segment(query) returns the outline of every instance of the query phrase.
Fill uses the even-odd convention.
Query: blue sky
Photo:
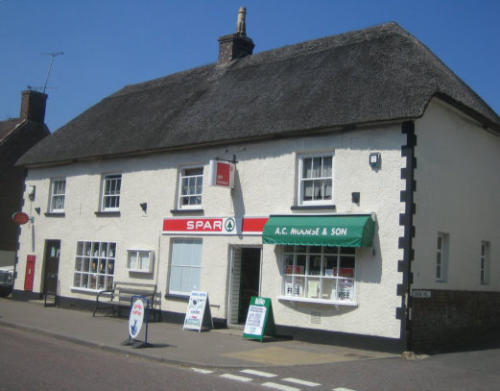
[[[21,91],[31,86],[36,89],[44,86],[50,60],[48,53],[63,51],[64,55],[56,56],[48,84],[46,124],[54,131],[97,102],[126,85],[149,80],[183,70],[215,62],[217,58],[217,37],[235,32],[237,12],[240,5],[247,7],[247,33],[256,43],[255,52],[371,26],[388,21],[395,21],[425,44],[496,111],[500,114],[500,42],[500,0],[303,0],[225,0],[0,0],[0,92],[0,120],[19,116]]]

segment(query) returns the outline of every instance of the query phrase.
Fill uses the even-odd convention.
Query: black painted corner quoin
[[[416,186],[414,178],[414,171],[416,167],[416,159],[414,155],[414,149],[416,145],[415,125],[413,121],[407,121],[402,123],[402,133],[407,136],[406,144],[402,146],[401,156],[406,158],[406,167],[401,169],[401,179],[405,180],[406,184],[405,189],[400,193],[401,202],[405,202],[405,213],[400,215],[400,225],[404,227],[404,236],[399,238],[399,248],[403,249],[403,259],[398,262],[398,272],[403,272],[403,283],[397,286],[397,295],[401,296],[401,307],[397,308],[396,313],[396,318],[401,320],[401,341],[404,345],[406,350],[411,350],[411,323],[409,315],[410,314],[411,302],[410,288],[413,281],[411,269],[411,264],[414,253],[412,245],[412,240],[415,233],[415,228],[413,225],[413,216],[415,212],[415,206],[413,201],[413,197]]]

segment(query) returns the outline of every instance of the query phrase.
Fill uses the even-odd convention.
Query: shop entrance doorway
[[[228,309],[229,309],[228,320],[229,324],[242,324],[245,322],[251,296],[259,296],[260,292],[261,268],[261,247],[233,247],[231,253],[231,262],[230,287]]]
[[[44,302],[46,306],[50,304],[56,305],[57,292],[58,274],[60,250],[60,240],[47,240],[45,244],[44,265],[44,281],[43,290]]]

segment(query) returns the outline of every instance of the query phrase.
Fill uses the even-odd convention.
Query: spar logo
[[[227,232],[233,232],[236,226],[235,219],[233,218],[227,218],[224,224],[224,227]]]

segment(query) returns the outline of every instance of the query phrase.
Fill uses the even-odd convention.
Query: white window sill
[[[171,209],[170,211],[173,215],[178,214],[203,214],[204,212],[204,210],[201,206],[197,208],[187,208],[175,209]]]
[[[100,210],[102,211],[97,211],[96,210],[95,215],[99,217],[112,216],[119,216],[121,215],[120,210]]]
[[[96,294],[102,291],[106,289],[92,289],[77,287],[72,287],[71,290],[75,292],[87,293],[92,294]]]
[[[326,201],[299,201],[297,205],[295,206],[302,207],[330,207],[335,206],[334,202],[330,200]]]
[[[62,211],[49,211],[43,214],[47,217],[65,217],[65,213],[64,210]]]
[[[126,270],[131,273],[135,273],[150,274],[152,273],[152,270],[137,269],[133,269],[129,268]]]
[[[190,294],[182,293],[169,292],[163,296],[167,299],[177,299],[182,300],[189,301],[190,298]]]
[[[340,306],[347,306],[356,307],[359,305],[353,301],[338,301],[323,299],[307,298],[291,296],[278,296],[278,300],[283,301],[300,302],[304,303],[317,304],[329,305]]]

